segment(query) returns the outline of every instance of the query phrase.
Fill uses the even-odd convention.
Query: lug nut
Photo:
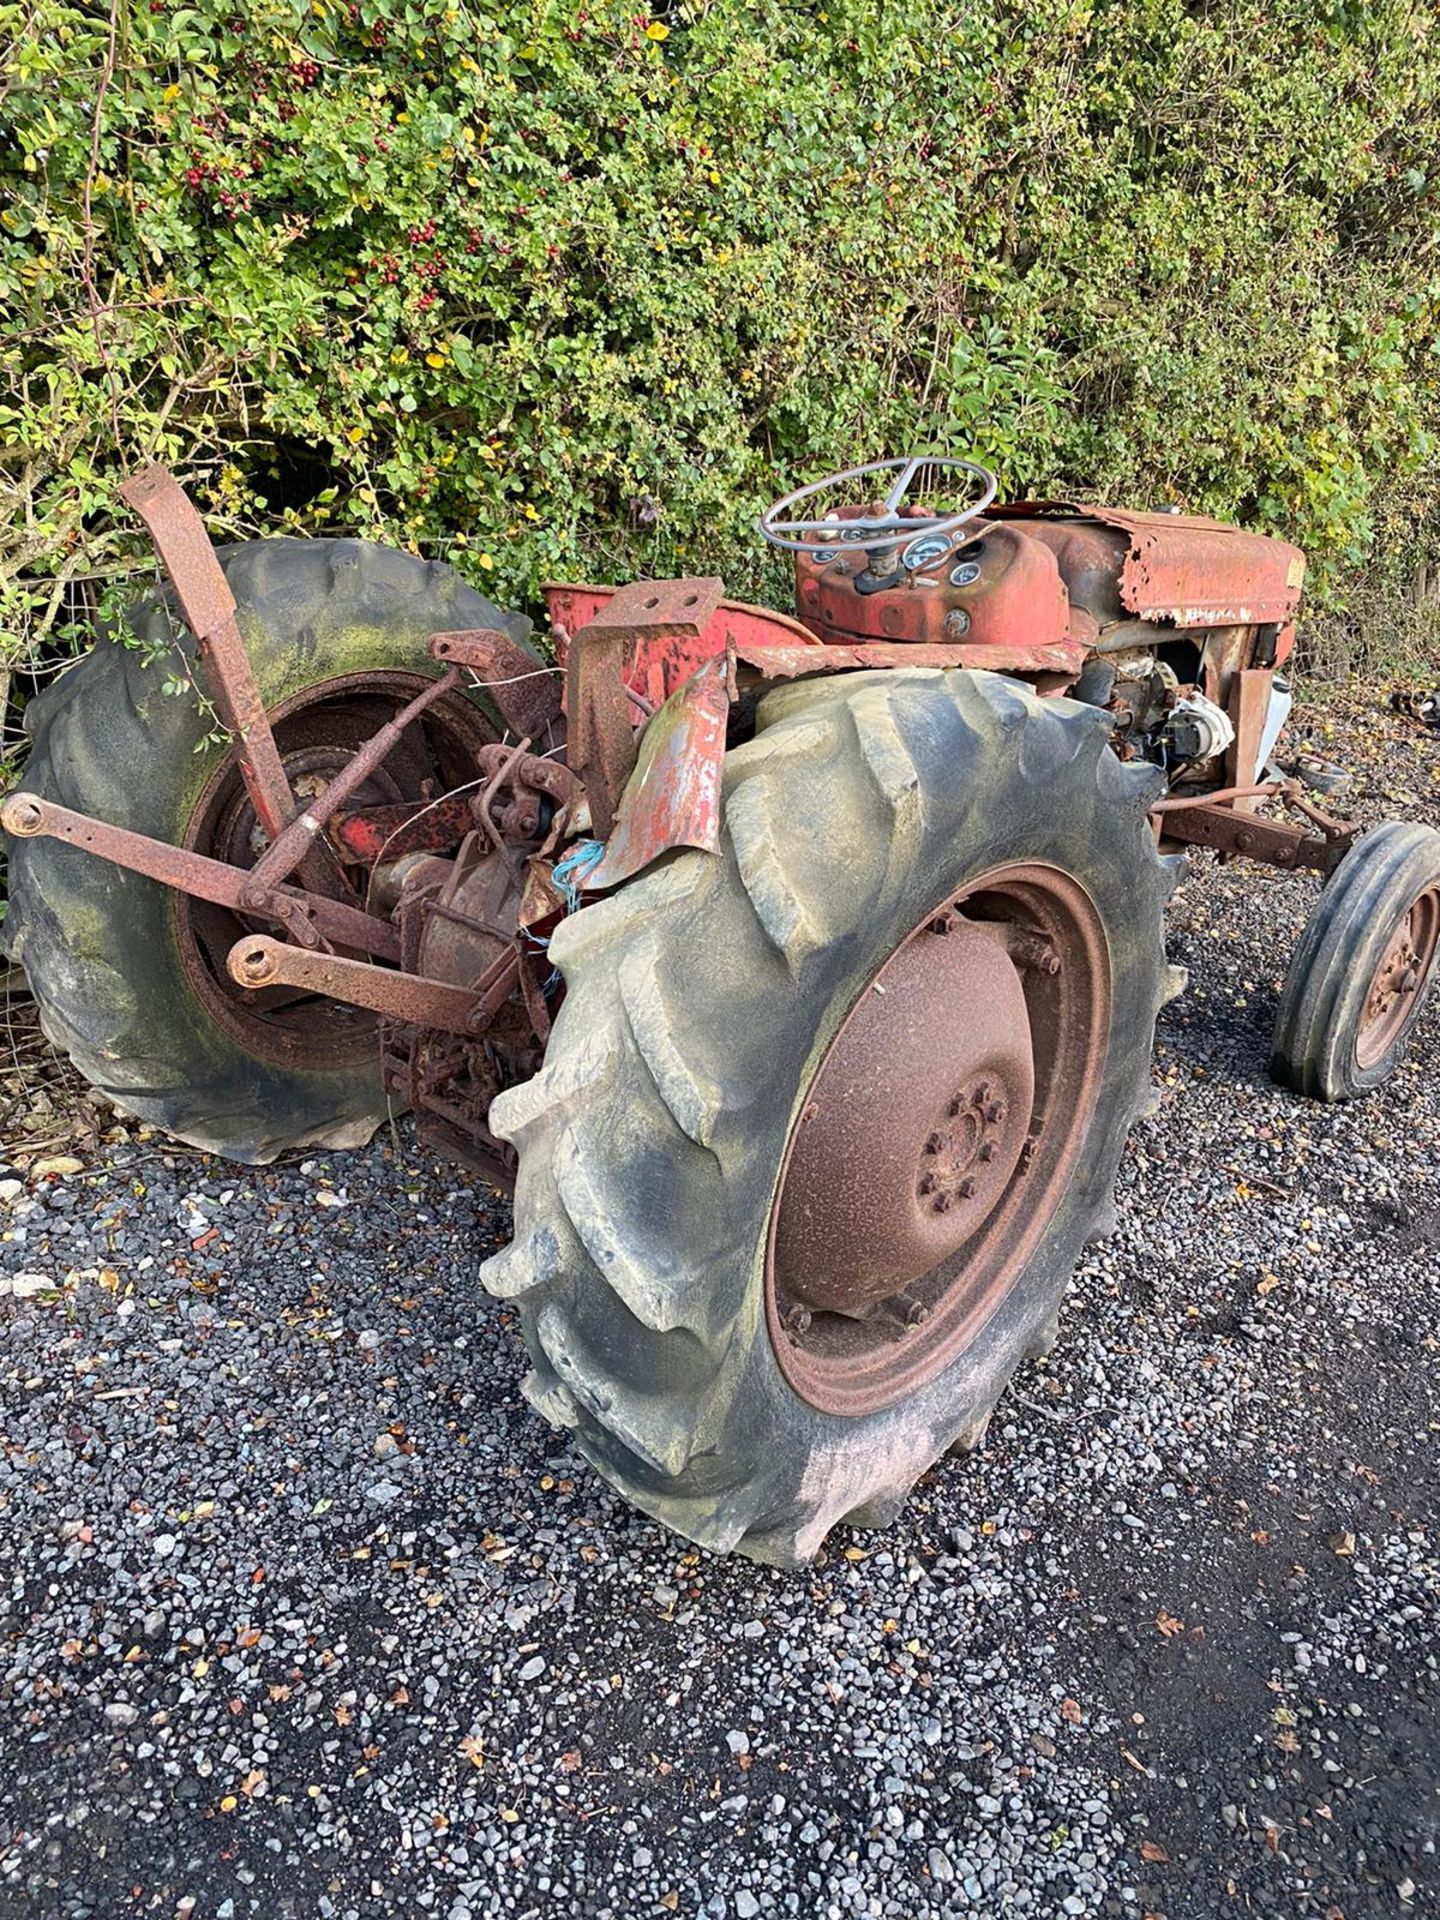
[[[1012,957],[1017,965],[1050,977],[1057,975],[1061,970],[1061,960],[1046,940],[1039,938],[1026,938],[1016,942],[1012,950]]]
[[[919,1182],[918,1190],[921,1195],[929,1195],[936,1190],[938,1183],[936,1177],[933,1173],[926,1173]]]
[[[937,1194],[932,1203],[933,1210],[939,1213],[946,1213],[953,1209],[955,1202],[955,1196],[952,1192],[946,1191]]]
[[[973,1178],[967,1177],[960,1182],[955,1190],[957,1197],[961,1199],[968,1199],[974,1196],[977,1184]]]
[[[987,1103],[983,1109],[983,1117],[987,1123],[997,1124],[1005,1120],[1007,1109],[1002,1101],[996,1100]]]
[[[934,1155],[939,1154],[948,1143],[948,1136],[938,1130],[932,1132],[927,1138],[924,1150],[927,1154]]]
[[[985,1140],[980,1142],[976,1150],[976,1158],[983,1163],[987,1163],[993,1160],[995,1153],[995,1144],[991,1141]]]

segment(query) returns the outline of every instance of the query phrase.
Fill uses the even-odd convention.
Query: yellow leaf
[[[482,568],[488,569],[492,569],[494,564],[492,557],[487,553],[482,553],[479,557],[479,563]]]
[[[220,1811],[230,1813],[234,1811],[238,1804],[237,1796],[228,1793],[220,1801]]]
[[[167,104],[174,101],[180,95],[181,89],[178,84],[171,84],[164,89],[162,96],[163,101]]]
[[[667,25],[657,22],[652,22],[646,29],[646,36],[653,41],[662,42],[668,38],[670,29]]]
[[[201,1658],[196,1661],[192,1668],[192,1676],[198,1679],[203,1679],[208,1673],[210,1664],[207,1659]]]
[[[433,351],[426,354],[425,359],[428,366],[435,369],[442,369],[446,364],[444,355],[438,352]]]
[[[521,1817],[517,1810],[510,1808],[501,1808],[501,1820],[508,1824],[516,1824]]]

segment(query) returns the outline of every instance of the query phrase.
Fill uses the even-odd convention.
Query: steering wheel
[[[833,473],[778,500],[763,512],[757,530],[770,545],[786,551],[811,552],[816,542],[857,544],[872,552],[885,553],[921,537],[948,537],[981,515],[997,496],[997,477],[982,465],[963,459],[916,455],[878,461]],[[980,486],[979,497],[957,513],[927,517],[902,514],[899,509],[918,473],[928,470],[963,473]],[[787,517],[799,504],[841,484],[880,473],[897,475],[884,497],[881,512],[815,519]]]

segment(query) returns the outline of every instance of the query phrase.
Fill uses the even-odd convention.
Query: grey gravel
[[[1432,1013],[1407,1071],[1368,1104],[1326,1111],[1273,1089],[1262,1069],[1279,972],[1312,893],[1306,883],[1201,864],[1174,904],[1172,951],[1193,982],[1161,1023],[1155,1113],[1135,1126],[1120,1177],[1120,1230],[1086,1254],[1053,1356],[1019,1376],[979,1455],[941,1461],[888,1533],[839,1535],[801,1576],[707,1559],[624,1507],[524,1405],[514,1315],[483,1297],[475,1268],[509,1225],[504,1207],[400,1133],[363,1152],[243,1171],[121,1125],[78,1172],[43,1177],[0,1164],[3,1408],[0,1599],[0,1914],[47,1920],[583,1916],[869,1915],[1361,1916],[1436,1911],[1436,1252],[1440,1202],[1440,1042]],[[1440,755],[1394,723],[1391,782],[1427,795]]]

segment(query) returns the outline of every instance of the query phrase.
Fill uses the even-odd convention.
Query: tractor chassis
[[[257,995],[280,988],[337,999],[377,1013],[385,1083],[440,1147],[506,1187],[513,1184],[514,1154],[485,1124],[491,1098],[541,1065],[559,983],[545,953],[549,932],[581,897],[622,881],[674,847],[714,847],[719,831],[720,773],[732,705],[748,688],[789,678],[878,667],[986,667],[1025,674],[1042,693],[1070,685],[1087,651],[1071,639],[1040,646],[941,645],[912,641],[830,644],[788,617],[723,601],[718,578],[640,581],[622,589],[554,589],[551,609],[584,615],[573,635],[555,618],[566,691],[503,631],[436,632],[428,650],[444,671],[363,744],[317,796],[297,804],[237,626],[236,607],[199,515],[168,472],[151,467],[121,490],[148,527],[197,645],[210,698],[235,740],[239,771],[267,845],[249,870],[112,825],[22,791],[5,801],[0,826],[17,837],[49,836],[230,912],[251,931],[233,943],[225,964],[238,988]],[[1314,808],[1293,780],[1272,781],[1168,796],[1150,809],[1157,842],[1164,851],[1196,846],[1329,877],[1359,830]],[[484,689],[512,739],[479,750],[479,778],[457,791],[402,805],[354,806],[354,797],[413,723],[469,680]],[[555,874],[562,855],[585,832],[594,855],[573,881]],[[477,912],[475,872],[492,851],[497,879]],[[1262,798],[1302,815],[1304,826],[1258,816]],[[727,610],[723,652],[703,643],[720,609]],[[444,978],[426,971],[426,955],[445,954]],[[637,665],[648,670],[652,698],[637,690]]]

